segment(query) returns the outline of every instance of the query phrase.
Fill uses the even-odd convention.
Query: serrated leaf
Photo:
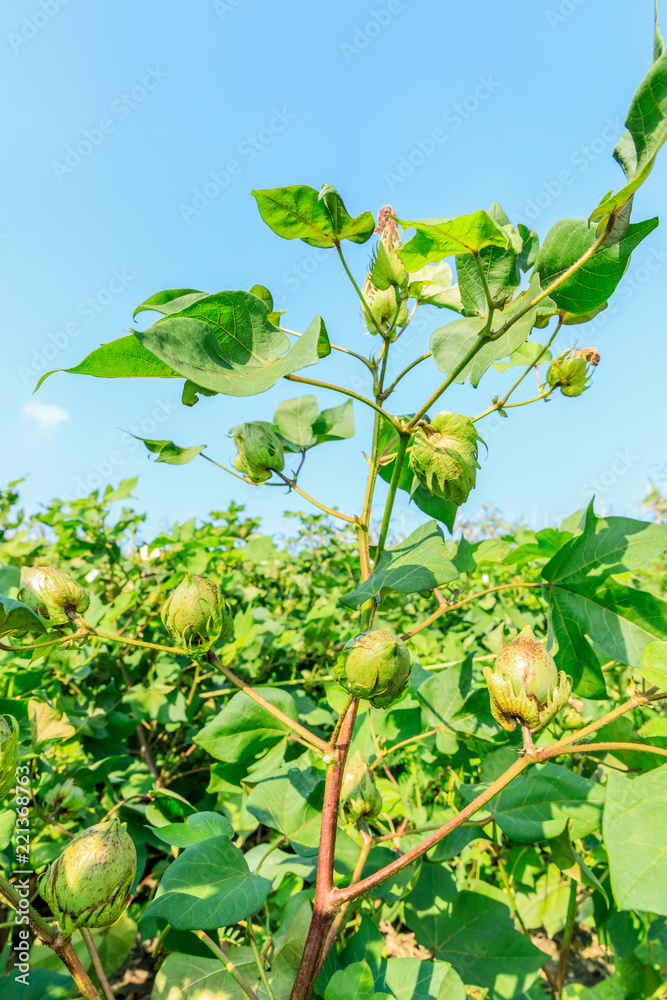
[[[395,548],[383,552],[377,565],[370,577],[352,592],[339,599],[344,606],[355,609],[369,599],[374,598],[381,602],[384,590],[392,590],[405,594],[441,586],[457,578],[458,572],[446,556],[443,532],[434,520],[420,527]]]
[[[667,828],[667,764],[642,775],[631,777],[612,771],[609,776],[603,828],[606,847],[608,853],[613,894],[618,908],[645,911],[667,915],[667,840],[664,833]]]
[[[264,902],[271,888],[271,882],[260,875],[252,875],[241,851],[232,844],[228,836],[217,836],[187,849],[172,862],[163,877],[156,897],[144,911],[143,916],[162,917],[178,930],[218,928],[232,924],[256,912]]]
[[[183,448],[168,440],[155,440],[147,439],[134,435],[130,435],[144,443],[149,452],[156,454],[158,456],[155,461],[169,464],[180,465],[187,464],[200,454],[207,445],[193,446]]]
[[[233,396],[253,395],[271,388],[280,377],[319,362],[322,335],[326,336],[322,320],[318,315],[291,348],[289,338],[269,321],[269,310],[262,300],[246,291],[218,292],[200,299],[179,313],[159,321],[145,331],[134,331],[134,335],[143,346],[173,370],[198,385],[210,390]]]
[[[250,191],[256,199],[262,220],[278,235],[286,239],[300,238],[309,245],[324,248],[332,248],[344,238],[356,243],[365,243],[371,236],[376,225],[373,217],[368,210],[355,218],[350,217],[338,192],[328,184],[320,192],[304,184],[285,187]]]
[[[480,210],[468,215],[450,219],[424,219],[412,221],[398,219],[404,229],[415,227],[416,235],[397,251],[399,256],[409,271],[413,272],[429,263],[437,263],[449,256],[461,253],[479,251],[483,246],[493,245],[503,247],[507,246],[507,236],[487,211]]]
[[[616,243],[602,248],[552,293],[551,297],[559,309],[574,313],[588,313],[605,303],[615,290],[627,267],[632,251],[658,226],[658,218],[628,226],[625,235]],[[543,289],[557,279],[592,247],[597,238],[595,229],[584,219],[566,219],[556,223],[548,233],[538,255],[535,267]]]

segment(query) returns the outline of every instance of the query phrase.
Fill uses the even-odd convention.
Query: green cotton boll
[[[161,610],[161,618],[165,627],[177,644],[196,659],[201,658],[215,642],[228,636],[232,629],[232,615],[218,585],[200,576],[186,574],[184,579],[167,599]]]
[[[71,614],[83,614],[88,608],[90,600],[85,590],[76,583],[66,572],[50,567],[22,567],[18,599],[55,626],[69,624]]]
[[[572,349],[564,352],[552,362],[547,372],[547,384],[554,388],[559,386],[563,395],[573,397],[581,395],[588,387],[593,368],[599,363],[600,358],[599,354],[595,348],[587,348],[579,350]]]
[[[484,675],[490,694],[492,714],[501,727],[508,731],[513,731],[518,723],[527,725],[532,733],[542,729],[559,713],[571,696],[572,680],[562,671],[558,671],[553,657],[534,636],[531,626],[527,625],[499,654],[492,669],[488,667],[484,668]]]
[[[458,506],[465,502],[476,483],[476,470],[480,467],[477,461],[477,443],[479,439],[473,422],[465,416],[443,411],[429,424],[424,421],[420,422],[411,447],[409,463],[418,484],[434,495],[454,503]]]
[[[369,701],[375,708],[388,708],[402,693],[409,683],[411,668],[409,649],[400,638],[388,630],[377,629],[363,633],[348,641],[341,652],[333,669],[334,679],[351,694]]]
[[[360,751],[356,750],[346,763],[341,786],[341,801],[343,817],[347,823],[355,824],[361,819],[371,819],[377,816],[382,808],[382,797],[375,784],[374,775]]]
[[[63,782],[56,784],[46,793],[44,800],[49,812],[61,814],[67,812],[75,815],[86,806],[87,800],[85,792],[71,779],[67,779]]]
[[[280,439],[269,423],[258,421],[242,424],[230,432],[237,447],[237,455],[234,460],[234,467],[252,482],[258,484],[270,479],[273,471],[281,472],[284,467],[284,451]]]
[[[137,863],[135,847],[124,826],[115,818],[111,821],[93,826],[76,835],[58,858],[38,880],[38,890],[56,918],[64,937],[70,937],[75,930],[82,927],[90,929],[107,927],[116,922],[125,910],[136,873]]]
[[[19,733],[19,726],[17,720],[11,715],[0,716],[0,805],[13,789],[16,783],[16,769],[20,760]]]

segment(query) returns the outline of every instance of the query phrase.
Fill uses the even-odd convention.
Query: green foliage
[[[632,194],[646,178],[667,133],[667,63],[656,22],[654,61],[629,110],[626,132],[615,149],[628,183],[585,218],[558,221],[544,239],[510,220],[498,204],[458,217],[401,222],[391,206],[351,217],[335,188],[297,185],[253,192],[261,217],[278,236],[337,251],[373,346],[369,357],[332,343],[319,314],[302,334],[284,328],[267,287],[213,292],[178,287],[153,294],[135,310],[159,315],[152,325],[98,348],[68,372],[104,378],[181,378],[186,407],[202,396],[251,396],[286,380],[336,393],[338,404],[323,410],[314,394],[292,397],[230,432],[238,448],[234,474],[250,484],[294,489],[324,513],[294,517],[291,536],[279,545],[236,505],[145,539],[142,515],[110,505],[130,497],[136,478],[67,504],[56,500],[30,518],[17,510],[16,482],[0,495],[0,639],[0,691],[4,747],[11,755],[0,816],[0,868],[42,874],[77,833],[113,818],[125,825],[138,860],[128,913],[95,941],[108,970],[123,965],[137,928],[158,962],[152,999],[349,1000],[538,1000],[547,981],[560,999],[659,1000],[667,980],[667,916],[664,847],[667,824],[667,600],[667,525],[585,512],[539,532],[492,517],[445,540],[476,481],[478,442],[486,415],[546,400],[560,385],[559,406],[586,389],[588,355],[556,359],[533,397],[507,402],[535,367],[551,361],[550,347],[563,324],[586,323],[604,307],[630,263],[631,254],[658,221],[631,222]],[[300,479],[311,448],[352,437],[357,406],[374,410],[368,477],[354,514],[335,510]],[[38,904],[30,919],[48,946],[31,944],[39,996],[71,997],[58,955],[88,997],[96,996]],[[422,304],[451,309],[459,316],[433,333],[429,352],[394,373],[395,345]],[[479,385],[516,366],[525,369],[508,391],[472,418],[439,409],[452,383]],[[322,363],[335,350],[370,374],[370,395],[294,373]],[[424,362],[445,377],[429,400],[416,396],[410,415],[391,413],[394,388]],[[599,957],[597,983],[567,982],[569,957],[587,935]],[[401,489],[429,519],[406,538],[392,532],[392,508]],[[180,466],[204,454],[205,446],[142,439],[158,462]],[[363,244],[379,233],[365,277],[355,278],[344,257],[344,242]],[[53,616],[37,585],[45,575],[68,589]],[[119,915],[103,891],[111,863],[88,886],[101,913]],[[389,485],[377,533],[370,518],[380,479]],[[6,942],[2,995],[13,996],[11,941]],[[31,802],[31,843],[11,835]],[[535,930],[549,936],[556,964],[535,943]],[[1,877],[0,898],[17,906],[12,887]],[[67,881],[58,885],[70,910],[77,904]],[[21,573],[37,582],[20,593]],[[416,233],[403,245],[399,224]]]

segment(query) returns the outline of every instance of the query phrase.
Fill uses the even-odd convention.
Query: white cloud
[[[36,421],[41,427],[49,429],[55,428],[59,424],[67,421],[71,419],[69,413],[59,405],[55,404],[47,404],[36,402],[29,402],[21,409],[21,418],[26,421]]]

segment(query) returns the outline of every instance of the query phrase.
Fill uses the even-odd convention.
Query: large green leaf
[[[417,690],[417,696],[422,708],[425,729],[439,728],[435,738],[437,750],[446,755],[456,754],[458,746],[457,735],[469,734],[484,739],[493,739],[497,734],[498,728],[491,715],[486,691],[482,691],[480,699],[473,687],[473,674],[471,661],[467,659],[464,663],[455,665],[430,676]],[[470,696],[475,698],[474,710],[470,710]],[[480,712],[479,700],[483,700],[484,706]]]
[[[249,794],[246,809],[264,825],[277,831],[287,837],[293,849],[303,857],[316,855],[319,847],[323,782],[321,773],[312,768],[302,771],[292,767],[289,773],[269,778],[257,784]]]
[[[652,168],[657,154],[667,138],[667,59],[659,29],[656,5],[655,37],[652,66],[633,97],[626,120],[626,130],[620,138],[614,151],[614,156],[626,174],[627,182],[620,190],[605,198],[592,214],[591,219],[599,219],[622,208],[647,178]]]
[[[162,917],[178,930],[218,928],[232,924],[254,913],[264,902],[271,888],[271,882],[260,875],[252,875],[242,853],[230,840],[228,836],[217,836],[187,849],[171,863],[163,877],[157,895],[144,912],[143,916]]]
[[[168,315],[180,311],[199,299],[205,297],[207,293],[193,289],[184,288],[180,289],[168,289],[155,294],[136,307],[133,314],[133,319],[143,311],[153,311]]]
[[[585,697],[605,697],[605,688],[598,657],[591,646],[589,639],[608,657],[633,665],[638,665],[644,648],[656,638],[667,638],[667,604],[649,593],[633,589],[609,579],[610,575],[636,570],[667,548],[667,526],[625,518],[597,518],[589,505],[583,532],[565,544],[543,568],[544,594],[548,604],[550,638],[558,644],[556,659],[558,666],[572,676],[578,693]]]
[[[436,958],[450,962],[464,983],[484,987],[490,990],[493,997],[502,1000],[515,1000],[534,982],[545,955],[515,929],[508,907],[496,889],[478,882],[473,884],[478,891],[459,891],[451,875],[440,866],[424,864],[416,885],[405,905],[405,922],[415,932],[418,943],[435,950]]]
[[[658,225],[658,218],[629,225],[623,237],[614,243],[599,250],[558,288],[550,294],[558,308],[576,314],[588,313],[605,303],[615,290],[626,269],[632,252]],[[597,238],[595,229],[584,219],[566,219],[556,223],[548,233],[538,255],[535,268],[544,289],[557,279],[592,247]]]
[[[667,641],[656,640],[650,643],[644,648],[641,659],[641,676],[646,678],[651,685],[655,685],[662,691],[667,692]]]
[[[409,272],[414,272],[426,264],[438,262],[451,255],[475,252],[486,246],[493,245],[501,247],[507,247],[507,235],[487,211],[479,210],[470,215],[449,219],[424,219],[413,221],[399,220],[404,228],[416,228],[416,235],[397,252]]]
[[[371,576],[352,592],[339,599],[344,606],[355,609],[369,599],[374,598],[381,602],[384,592],[391,590],[406,594],[441,586],[457,578],[458,572],[446,556],[443,532],[434,520],[421,526],[406,539],[393,549],[383,551],[379,561]]]
[[[273,421],[280,435],[296,446],[298,450],[307,448],[317,443],[316,437],[313,431],[313,425],[319,410],[316,398],[312,394],[280,402],[274,414]]]
[[[427,961],[412,957],[388,958],[384,974],[384,986],[398,1000],[466,1000],[467,996],[464,984],[450,963],[436,960]]]
[[[349,965],[343,969],[336,971],[327,984],[323,1000],[374,1000],[375,990],[373,975],[367,962],[361,961]]]
[[[559,765],[550,762],[518,777],[489,802],[486,808],[493,816],[500,829],[511,839],[520,843],[527,843],[556,837],[561,833],[568,819],[572,818],[571,836],[576,840],[599,829],[605,795],[603,787]],[[472,801],[481,791],[484,785],[466,786],[460,789],[467,800]]]
[[[320,192],[304,184],[285,187],[250,191],[256,200],[263,221],[278,235],[286,239],[301,239],[312,247],[331,248],[344,239],[357,243],[365,243],[371,236],[376,226],[372,215],[368,210],[355,218],[350,217],[338,192],[329,185],[325,185]]]
[[[456,265],[458,284],[465,315],[474,315],[485,316],[488,312],[487,289],[494,304],[501,305],[510,298],[520,283],[519,254],[523,248],[523,241],[520,235],[512,228],[508,218],[500,206],[494,203],[488,213],[507,235],[508,243],[506,247],[492,245],[484,247],[478,252],[477,260],[474,254],[457,254]]]
[[[151,827],[151,833],[163,842],[175,847],[186,848],[216,836],[225,835],[233,839],[234,833],[233,827],[227,817],[220,814],[207,811],[203,811],[188,817],[187,822],[171,823],[161,827]]]
[[[667,915],[667,769],[666,764],[643,775],[631,777],[612,771],[609,777],[603,829],[609,859],[612,888],[615,900],[620,909],[632,909]]]
[[[247,1000],[247,995],[221,963],[219,959],[175,952],[169,954],[156,973],[151,1000]],[[253,970],[242,969],[242,974],[253,979]]]
[[[130,335],[100,346],[88,355],[77,365],[69,369],[51,371],[44,374],[37,383],[36,390],[40,387],[44,380],[50,375],[60,371],[103,378],[151,377],[166,378],[179,378],[179,374],[144,347],[135,336]]]
[[[304,333],[291,348],[288,337],[270,322],[268,306],[255,295],[241,290],[215,293],[198,300],[177,314],[161,319],[145,331],[134,331],[135,338],[149,351],[172,369],[197,385],[213,391],[235,396],[253,395],[271,388],[280,377],[319,362],[320,354],[318,346],[325,328],[321,317],[317,316]]]
[[[38,615],[26,605],[12,598],[0,595],[0,637],[10,635],[21,637],[29,632],[40,633],[45,633],[47,630]]]
[[[272,748],[281,747],[284,753],[286,735],[290,729],[243,693],[233,696],[223,710],[194,736],[194,742],[223,764],[217,766],[217,772],[235,783],[241,780],[264,753]],[[267,701],[279,708],[295,722],[298,716],[294,701],[290,695],[280,689],[260,688],[261,694]]]
[[[341,405],[320,411],[312,426],[318,444],[330,441],[347,439],[354,436],[355,430],[353,412],[353,403],[351,399],[347,399]]]

